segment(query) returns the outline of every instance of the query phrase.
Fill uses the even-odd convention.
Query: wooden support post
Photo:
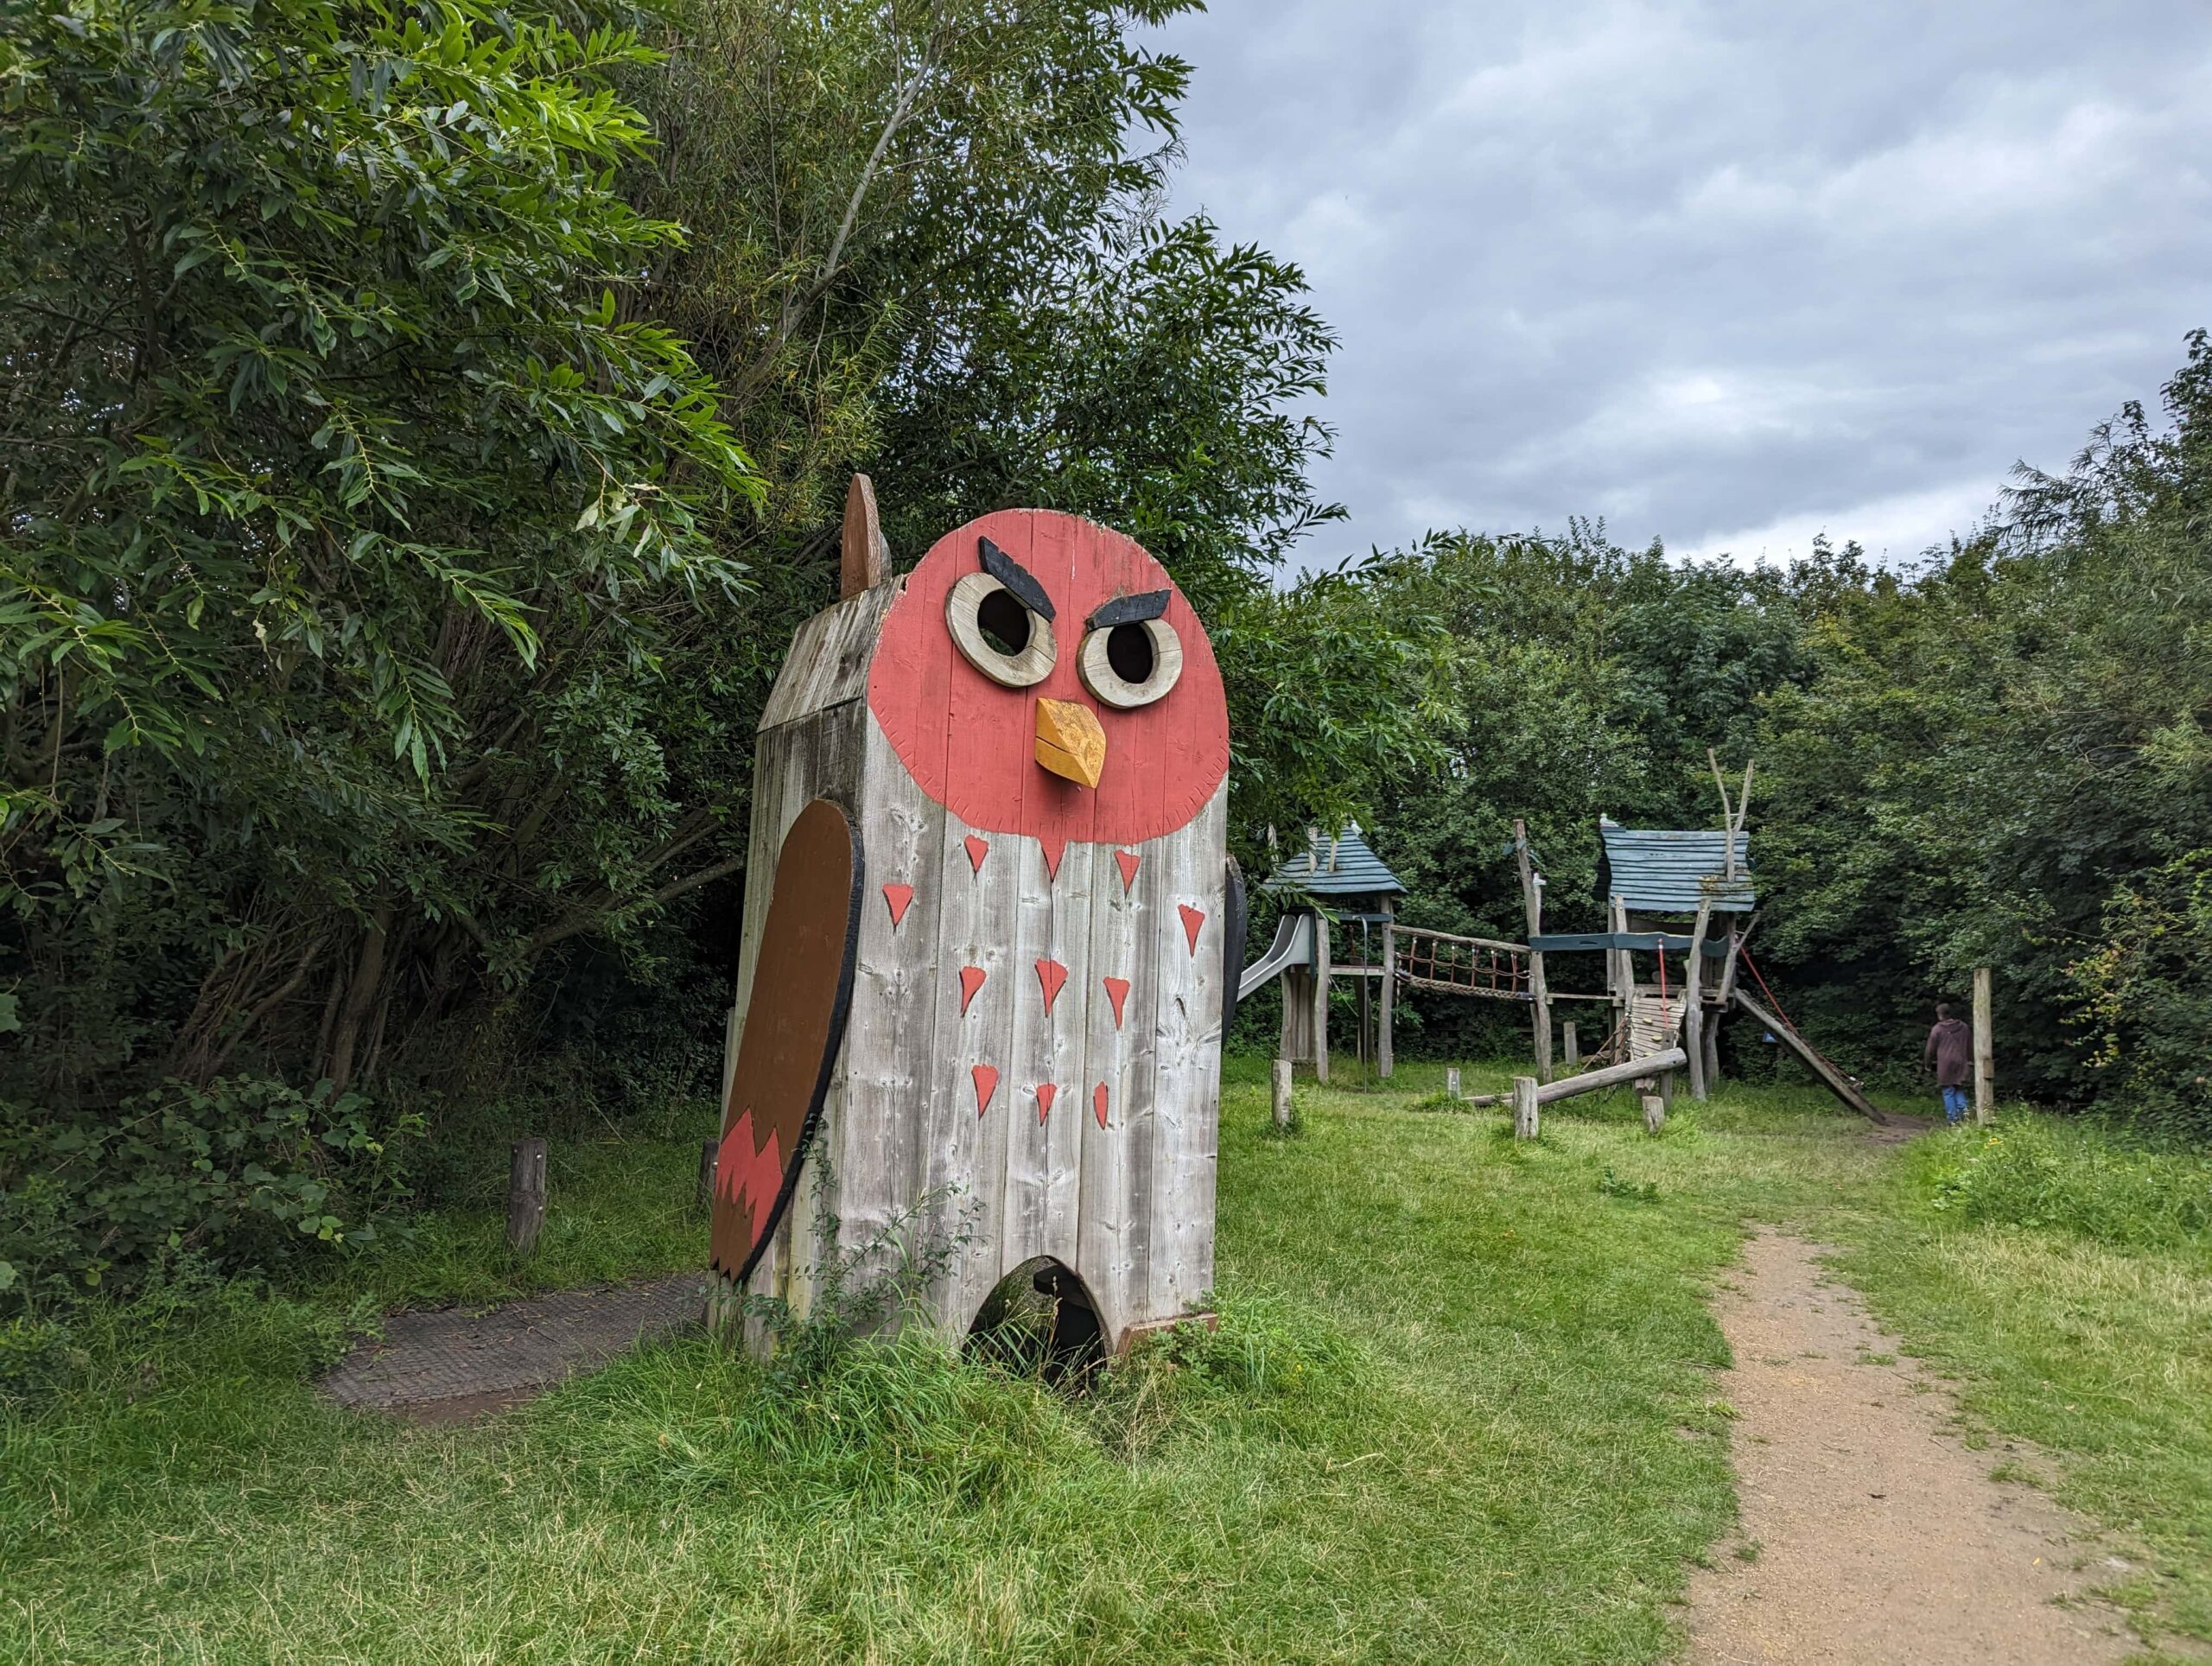
[[[1316,915],[1313,997],[1313,1034],[1314,1070],[1317,1082],[1328,1083],[1330,1065],[1328,1024],[1331,993],[1331,941],[1330,923],[1325,916]]]
[[[508,1245],[516,1254],[526,1256],[532,1252],[543,1223],[547,1193],[547,1141],[541,1137],[527,1137],[512,1143],[506,1232]]]
[[[1313,1014],[1313,971],[1309,965],[1294,965],[1286,969],[1281,976],[1282,1012],[1278,1056],[1297,1062],[1311,1063],[1313,1052],[1311,1029]]]
[[[1667,1111],[1664,1099],[1656,1095],[1645,1095],[1641,1097],[1641,1106],[1648,1134],[1655,1135],[1661,1132],[1665,1122]]]
[[[1288,1058],[1277,1058],[1273,1061],[1271,1073],[1273,1122],[1277,1130],[1287,1133],[1292,1124],[1292,1089],[1293,1063]]]
[[[1712,910],[1710,896],[1700,899],[1689,950],[1685,987],[1685,1025],[1684,1048],[1687,1053],[1691,1094],[1695,1102],[1703,1103],[1708,1098],[1706,1075],[1705,1021],[1702,1001],[1704,942],[1710,922]]]
[[[1974,970],[1973,990],[1973,1035],[1974,1084],[1974,1114],[1977,1125],[1989,1125],[1994,1118],[1994,1083],[1992,969],[1985,966]]]
[[[1456,1101],[1461,1097],[1461,1081],[1460,1071],[1458,1067],[1447,1067],[1446,1074],[1446,1092],[1448,1098]]]
[[[1607,951],[1609,969],[1609,988],[1615,1000],[1617,1033],[1629,1024],[1635,991],[1633,964],[1630,951],[1620,949]],[[1624,900],[1617,893],[1609,900],[1608,931],[1614,933],[1626,933],[1627,915]]]
[[[1533,1139],[1538,1136],[1540,1128],[1537,1094],[1539,1084],[1533,1076],[1516,1076],[1512,1082],[1512,1096],[1515,1137],[1518,1139]]]
[[[1536,1073],[1540,1082],[1549,1082],[1552,1072],[1552,1041],[1550,1008],[1543,953],[1531,949],[1529,957]],[[1527,930],[1531,940],[1541,933],[1541,885],[1533,866],[1523,819],[1514,822],[1514,838],[1519,877],[1523,897]]]
[[[1380,994],[1376,1050],[1378,1078],[1388,1080],[1394,1071],[1393,1016],[1395,976],[1395,942],[1394,921],[1387,917],[1392,912],[1392,905],[1387,898],[1383,904],[1386,918],[1382,929],[1382,986]]]
[[[696,1204],[702,1210],[711,1210],[714,1186],[718,1164],[719,1141],[710,1139],[702,1142],[700,1158],[696,1192]]]
[[[1563,1053],[1565,1065],[1570,1068],[1579,1066],[1581,1059],[1576,1023],[1568,1021],[1562,1025]]]
[[[1718,1036],[1721,1015],[1720,1010],[1717,1007],[1706,1023],[1703,1033],[1703,1065],[1707,1091],[1710,1093],[1718,1088],[1719,1081],[1718,1054]]]

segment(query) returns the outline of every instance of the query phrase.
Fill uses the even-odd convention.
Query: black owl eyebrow
[[[1170,593],[1165,589],[1111,598],[1093,612],[1087,622],[1090,629],[1104,629],[1125,624],[1138,623],[1161,617],[1166,610]]]
[[[1054,619],[1056,609],[1039,582],[1022,566],[1003,552],[987,536],[979,537],[981,563],[984,570],[1008,590],[1030,610],[1049,622]]]

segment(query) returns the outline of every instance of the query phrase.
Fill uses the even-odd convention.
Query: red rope
[[[1793,1033],[1802,1036],[1802,1032],[1769,987],[1757,966],[1746,945],[1739,945],[1739,952],[1745,964],[1751,972],[1775,1013]]]

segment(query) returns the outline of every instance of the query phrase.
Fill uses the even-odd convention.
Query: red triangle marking
[[[1094,1089],[1093,1100],[1094,1115],[1098,1126],[1103,1130],[1108,1125],[1108,1107],[1109,1097],[1107,1085],[1102,1082]]]
[[[1066,966],[1056,961],[1046,958],[1035,962],[1037,974],[1044,996],[1048,1016],[1068,976]]]
[[[1057,1086],[1047,1082],[1034,1090],[1038,1101],[1038,1120],[1041,1125],[1046,1122],[1057,1093]]]
[[[1108,976],[1103,982],[1112,1006],[1116,1029],[1122,1027],[1123,1022],[1124,1005],[1131,987],[1128,980]]]
[[[987,1065],[979,1065],[973,1067],[972,1071],[976,1097],[979,1119],[984,1113],[999,1082],[1000,1073],[996,1068]]]
[[[978,873],[989,847],[988,842],[975,835],[964,836],[963,843],[971,860],[971,869]]]
[[[986,980],[987,975],[983,969],[973,966],[963,966],[959,975],[963,992],[961,1008],[962,1015],[965,1015],[976,994]]]
[[[913,896],[913,888],[911,885],[890,884],[882,887],[894,929],[900,924]]]
[[[1205,919],[1205,912],[1186,904],[1178,904],[1192,955],[1195,955],[1198,938]]]
[[[1137,853],[1117,849],[1115,853],[1115,860],[1119,868],[1124,882],[1125,894],[1130,890],[1141,858]]]
[[[1065,836],[1054,834],[1041,834],[1039,837],[1050,878],[1056,880],[1058,868],[1061,864],[1067,842]]]

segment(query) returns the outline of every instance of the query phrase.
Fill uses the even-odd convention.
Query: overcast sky
[[[1428,527],[1560,530],[1570,513],[1604,517],[1623,544],[1662,537],[1672,553],[1787,559],[1821,531],[1899,561],[1976,525],[2017,459],[2063,467],[2095,422],[2155,389],[2181,362],[2186,330],[2212,322],[2212,0],[1863,0],[1695,3],[1694,0],[1218,0],[1155,36],[1196,67],[1174,206],[1301,264],[1342,342],[1322,410],[1339,433],[1320,484],[1352,517],[1306,546],[1308,561],[1409,540]]]

